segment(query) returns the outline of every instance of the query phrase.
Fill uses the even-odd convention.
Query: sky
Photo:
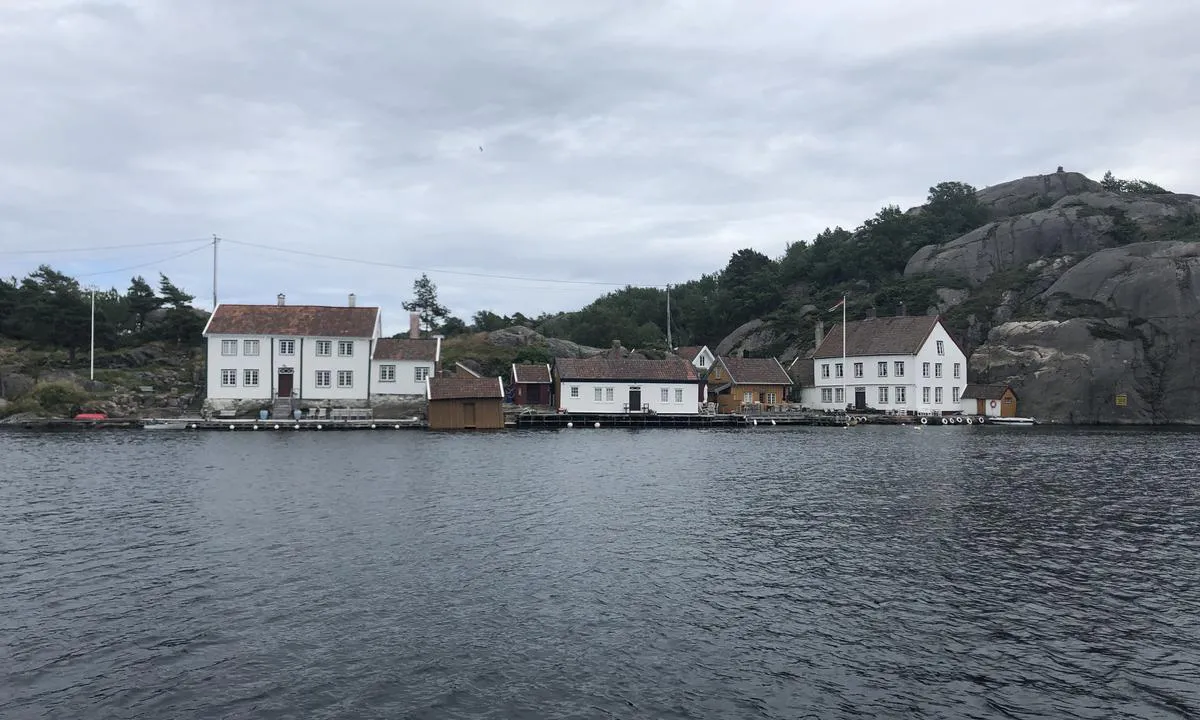
[[[735,251],[749,246],[774,257],[830,226],[855,227],[885,204],[917,205],[936,182],[958,179],[980,187],[1065,166],[1066,170],[1149,179],[1174,191],[1200,193],[1200,4],[1192,0],[904,0],[848,0],[842,4],[775,0],[504,0],[290,0],[283,2],[232,0],[2,0],[0,9],[0,276],[19,276],[45,263],[103,287],[125,288],[133,274],[165,274],[212,307],[212,235],[219,235],[218,300],[268,303],[284,292],[290,303],[342,304],[353,291],[360,305],[382,306],[387,331],[403,330],[414,277],[427,270],[444,304],[466,321],[478,309],[530,315],[576,309],[620,286],[677,284],[721,269]]]

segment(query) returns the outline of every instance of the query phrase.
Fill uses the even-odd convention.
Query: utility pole
[[[90,332],[89,369],[89,379],[94,381],[94,364],[95,342],[95,286],[91,286],[91,309]]]
[[[218,247],[220,239],[216,234],[213,234],[212,247],[213,245],[213,262],[212,293],[213,307],[214,313],[217,306],[218,300]]]
[[[670,285],[666,284],[666,296],[667,324],[667,337],[668,353],[674,350],[672,341],[671,322],[670,293]]]

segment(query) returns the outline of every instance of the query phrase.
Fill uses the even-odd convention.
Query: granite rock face
[[[1102,189],[1100,184],[1077,172],[1059,172],[1050,174],[1031,176],[983,188],[976,193],[978,200],[991,211],[993,219],[1028,213],[1047,208],[1064,197]]]

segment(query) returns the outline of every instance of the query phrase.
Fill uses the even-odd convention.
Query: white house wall
[[[715,356],[707,347],[703,347],[693,362],[694,367],[706,371],[712,367],[716,360]]]
[[[207,394],[209,399],[217,400],[242,401],[260,400],[269,403],[272,389],[272,377],[271,350],[268,338],[250,335],[214,335],[207,338]],[[223,387],[221,383],[222,371],[228,369],[237,371],[237,384],[233,387]],[[245,369],[259,370],[259,383],[257,387],[247,387],[244,383]],[[222,356],[222,341],[235,340],[237,344],[237,354],[229,356]],[[259,341],[259,352],[257,356],[248,356],[244,354],[246,340]]]
[[[580,381],[562,380],[561,385],[561,398],[557,399],[559,406],[572,413],[605,414],[623,414],[628,412],[625,407],[629,400],[629,389],[636,387],[641,388],[641,404],[660,414],[699,414],[697,383],[664,383],[644,382],[638,383],[607,381]],[[605,390],[613,388],[613,400],[594,401],[594,388],[602,388],[602,397],[606,397]],[[661,399],[661,388],[668,389],[668,401],[664,403]],[[675,389],[682,389],[682,402],[675,402]],[[579,397],[571,397],[571,387],[579,387]]]
[[[350,358],[338,355],[338,342],[348,338],[328,338],[234,335],[210,335],[207,339],[207,396],[210,401],[256,401],[269,402],[275,393],[279,368],[293,368],[293,385],[292,396],[301,401],[367,401],[370,380],[372,339],[351,339],[353,350]],[[237,387],[222,387],[220,372],[225,369],[238,370]],[[244,385],[244,369],[259,370],[259,386],[250,388]],[[222,340],[238,340],[238,355],[226,356],[221,355]],[[317,370],[330,370],[331,388],[316,387]],[[353,373],[351,388],[339,388],[337,372],[345,369]],[[257,356],[244,355],[245,340],[259,340],[259,352]],[[332,343],[330,356],[317,356],[317,340],[327,340]],[[294,355],[280,355],[279,340],[294,340]]]
[[[965,356],[939,323],[916,355],[849,356],[845,360],[845,379],[836,377],[836,365],[842,362],[842,357],[814,359],[815,387],[802,391],[802,403],[807,407],[828,410],[839,410],[854,404],[856,388],[866,388],[866,407],[884,411],[901,411],[920,414],[954,413],[963,410],[963,401],[953,401],[955,387],[960,394],[967,385],[967,362]],[[835,401],[827,403],[821,402],[821,391],[824,387],[833,389]],[[878,375],[878,364],[881,360],[888,363],[888,376],[883,378]],[[895,376],[895,361],[904,361],[904,375],[901,379]],[[879,403],[879,390],[881,386],[888,388],[888,403]],[[846,389],[845,402],[836,403],[836,392],[844,384]],[[899,386],[905,388],[906,399],[903,403],[896,402],[896,390]],[[854,378],[854,363],[863,363],[863,378]],[[930,362],[930,378],[922,377],[923,362]],[[943,377],[935,378],[935,365],[940,362],[943,367]],[[930,403],[923,402],[923,387],[930,387]],[[945,355],[937,355],[937,340],[943,340]],[[822,377],[822,366],[828,364],[830,369],[830,378]],[[942,387],[942,403],[936,401],[936,387]],[[959,365],[960,375],[956,379],[953,375],[954,363]]]
[[[430,360],[426,361],[404,360],[381,360],[372,360],[371,366],[372,380],[372,395],[418,395],[424,397],[426,392],[426,384],[424,380],[416,381],[416,370],[420,367],[426,369],[426,376],[432,376],[434,371],[434,362]],[[396,369],[394,382],[384,382],[380,380],[380,367],[386,365],[393,365]]]

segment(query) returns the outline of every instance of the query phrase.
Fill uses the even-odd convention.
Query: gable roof
[[[791,385],[793,381],[776,358],[753,358],[731,357],[721,356],[718,360],[725,368],[728,375],[733,384],[778,385]]]
[[[693,383],[699,380],[694,367],[690,362],[680,357],[673,357],[660,360],[592,357],[590,358],[560,358],[556,361],[555,368],[560,380],[604,380],[642,382],[684,382]]]
[[[364,338],[374,337],[379,317],[379,307],[367,307],[294,305],[267,305],[219,304],[209,319],[203,334],[266,335],[319,337]]]
[[[683,346],[675,349],[674,354],[687,360],[692,363],[708,346],[700,345],[702,346]]]
[[[491,378],[457,377],[429,377],[426,381],[426,395],[429,400],[478,399],[488,399],[492,398],[503,399],[504,395],[501,378],[497,377]]]
[[[480,378],[484,377],[479,373],[459,360],[455,364],[454,374],[457,375],[460,371],[471,377]]]
[[[441,343],[439,338],[381,338],[376,342],[373,354],[373,360],[394,360],[399,361],[408,360],[437,362],[440,358]]]
[[[1011,389],[1009,385],[1003,384],[968,384],[960,394],[960,398],[965,399],[1001,400],[1005,392]],[[1015,391],[1012,392],[1015,398]]]
[[[916,354],[940,320],[939,316],[901,316],[897,317],[884,317],[846,323],[846,356],[899,355],[912,355]],[[813,358],[840,358],[842,354],[842,325],[838,322],[824,338],[821,344],[814,353]]]
[[[550,365],[541,363],[537,364],[513,364],[512,369],[513,379],[514,383],[524,383],[547,384],[552,383]]]
[[[803,388],[810,388],[815,386],[815,365],[813,361],[812,352],[804,356],[798,357],[788,366],[788,374],[792,379],[794,384],[798,385]]]

